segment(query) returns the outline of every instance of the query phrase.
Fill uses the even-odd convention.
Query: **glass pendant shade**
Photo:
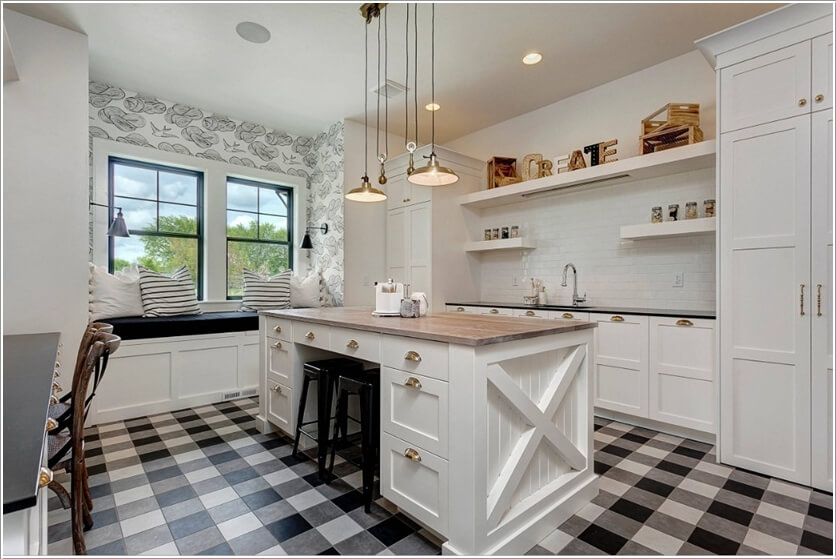
[[[123,214],[121,210],[119,210],[116,217],[110,226],[107,232],[107,236],[116,237],[130,237],[126,223]]]
[[[438,161],[435,153],[431,153],[429,163],[425,166],[417,169],[406,178],[411,183],[423,186],[443,186],[453,184],[460,179],[453,170],[440,165]]]
[[[363,176],[361,186],[353,189],[346,194],[346,199],[359,202],[378,202],[387,200],[387,195],[382,191],[376,188],[371,185],[367,176]]]

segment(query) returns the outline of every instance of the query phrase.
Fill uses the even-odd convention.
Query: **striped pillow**
[[[196,298],[195,287],[187,267],[183,266],[170,276],[153,271],[139,265],[139,281],[140,291],[145,317],[153,317],[202,314]]]
[[[285,309],[290,308],[290,298],[292,269],[270,277],[265,277],[244,268],[243,273],[243,290],[242,311],[255,311],[267,309]]]

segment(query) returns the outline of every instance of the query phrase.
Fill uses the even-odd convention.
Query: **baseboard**
[[[668,434],[714,445],[716,441],[716,437],[714,434],[674,425],[645,418],[642,418],[610,410],[606,410],[599,408],[594,408],[594,414],[595,416]]]

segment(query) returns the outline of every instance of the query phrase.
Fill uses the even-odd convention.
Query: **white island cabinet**
[[[381,369],[381,493],[403,512],[442,537],[445,555],[523,554],[597,495],[597,477],[594,473],[591,375],[594,368],[593,335],[595,324],[577,320],[537,320],[499,316],[490,318],[474,314],[442,313],[416,319],[372,317],[370,308],[321,308],[261,312],[262,373],[259,427],[265,433],[276,428],[293,435],[304,362],[341,355],[362,359],[367,367]]]

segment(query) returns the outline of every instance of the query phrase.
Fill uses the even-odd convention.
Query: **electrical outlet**
[[[675,272],[674,275],[673,283],[673,287],[683,287],[684,285],[684,272]]]
[[[513,276],[512,279],[512,287],[518,287],[519,285],[519,279],[517,276]]]

